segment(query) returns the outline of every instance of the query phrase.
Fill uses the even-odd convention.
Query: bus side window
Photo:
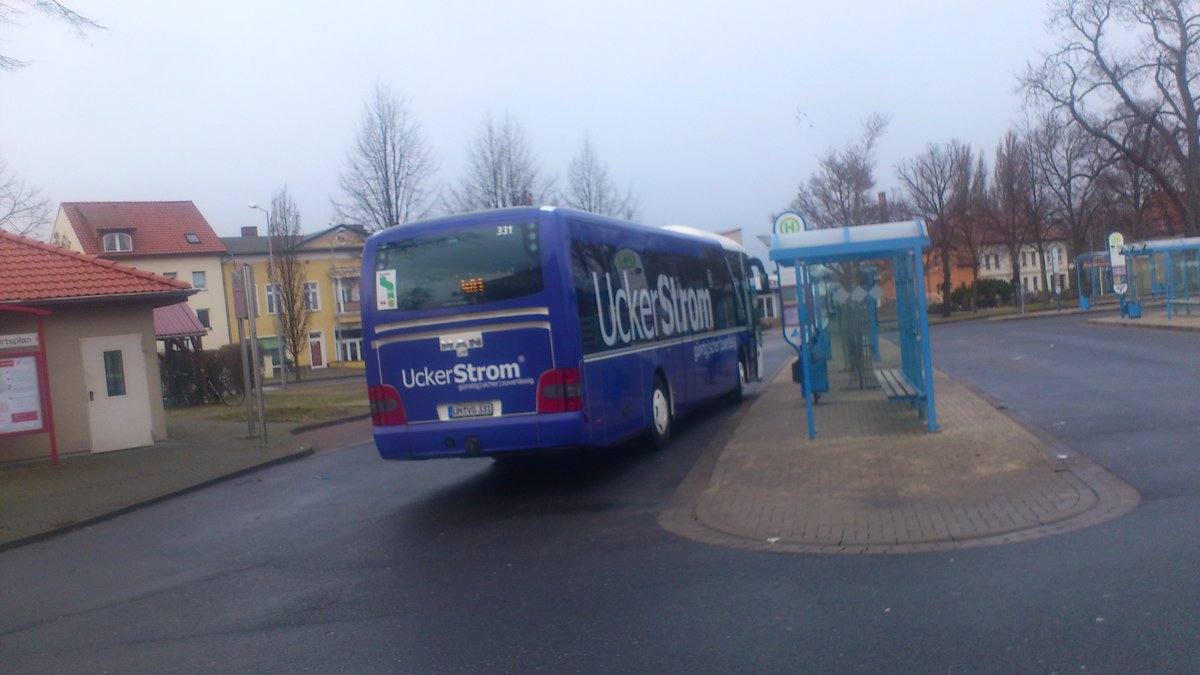
[[[599,319],[599,308],[596,301],[596,290],[594,285],[597,278],[603,285],[606,273],[610,273],[607,262],[611,260],[611,253],[606,246],[596,243],[574,240],[571,244],[572,276],[576,297],[583,351],[586,354],[601,351],[604,347],[600,334]]]
[[[703,259],[706,287],[711,289],[715,325],[715,329],[724,329],[736,324],[738,313],[734,287],[726,264],[721,253],[713,250],[708,250],[703,254]]]

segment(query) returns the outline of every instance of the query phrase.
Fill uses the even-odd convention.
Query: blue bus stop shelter
[[[814,392],[814,354],[820,350],[822,337],[820,311],[814,286],[814,270],[836,264],[886,260],[891,265],[895,289],[901,368],[896,372],[889,371],[886,377],[896,390],[902,390],[925,418],[929,432],[937,431],[936,412],[922,254],[922,250],[930,246],[925,222],[912,220],[889,223],[784,233],[772,235],[769,257],[779,265],[795,267],[799,326],[784,326],[785,336],[799,354],[802,367],[809,436],[815,439],[816,432],[813,414]]]
[[[1135,294],[1140,290],[1149,289],[1152,298],[1162,294],[1165,301],[1168,320],[1181,309],[1190,315],[1193,307],[1200,307],[1200,237],[1181,238],[1149,240],[1127,244],[1122,248],[1130,271],[1130,288]]]

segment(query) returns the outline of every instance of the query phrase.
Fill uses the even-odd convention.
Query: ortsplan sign
[[[0,349],[26,348],[33,347],[37,347],[39,343],[37,333],[25,333],[19,334],[0,335]]]

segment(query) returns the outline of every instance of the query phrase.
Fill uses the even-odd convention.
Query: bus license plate
[[[493,416],[494,412],[494,402],[490,401],[476,402],[450,405],[448,408],[448,416],[452,419],[471,417]]]

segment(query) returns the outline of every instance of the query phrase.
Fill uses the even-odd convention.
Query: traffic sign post
[[[1124,242],[1123,235],[1118,232],[1112,232],[1108,238],[1108,250],[1110,258],[1110,266],[1112,277],[1112,286],[1114,293],[1121,297],[1122,304],[1124,304],[1124,296],[1128,291],[1128,281],[1125,257],[1123,252]]]
[[[1056,311],[1061,312],[1061,299],[1060,295],[1061,289],[1059,281],[1059,248],[1051,248],[1051,271],[1053,288],[1056,300]]]

